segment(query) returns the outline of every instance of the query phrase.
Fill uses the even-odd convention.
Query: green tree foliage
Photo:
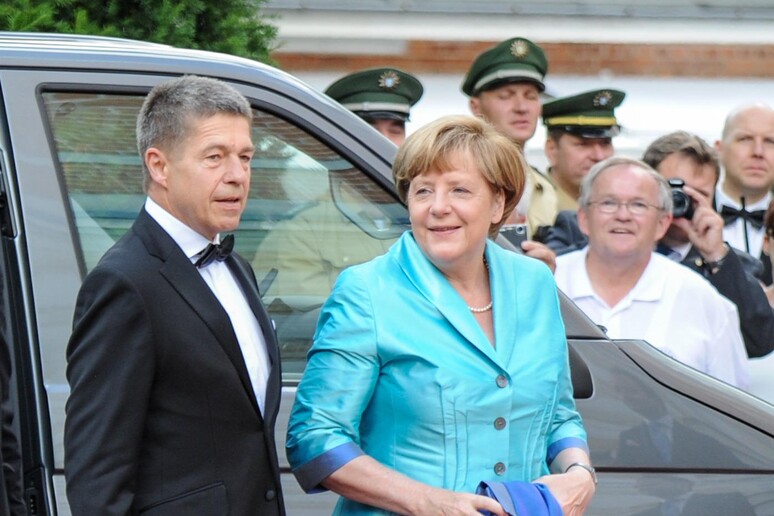
[[[277,28],[267,22],[260,12],[261,5],[267,0],[3,0],[0,4],[0,30],[38,32],[56,32],[113,36],[162,43],[180,47],[217,51],[271,63],[270,53]]]

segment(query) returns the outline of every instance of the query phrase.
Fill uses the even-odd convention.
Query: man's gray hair
[[[586,209],[590,205],[594,183],[601,173],[608,169],[623,165],[636,167],[641,169],[657,183],[659,188],[659,195],[658,206],[667,213],[671,213],[673,208],[673,203],[671,189],[667,180],[650,166],[644,162],[636,159],[620,156],[613,156],[594,165],[581,183],[581,192],[579,200],[579,205],[581,209]]]
[[[219,114],[228,114],[242,117],[252,122],[252,109],[246,98],[233,87],[224,82],[212,78],[187,75],[156,85],[147,96],[139,112],[136,125],[137,145],[143,165],[146,185],[149,179],[149,173],[144,160],[145,152],[153,146],[167,151],[179,145],[188,135],[189,123],[195,119],[206,118]]]

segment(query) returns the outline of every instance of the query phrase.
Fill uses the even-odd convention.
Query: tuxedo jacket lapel
[[[763,265],[763,272],[760,280],[768,285],[772,284],[773,277],[771,260],[769,258],[764,252],[763,248],[759,257],[759,259]]]
[[[238,342],[229,317],[215,296],[194,266],[170,236],[143,210],[135,223],[135,230],[145,243],[149,253],[164,261],[158,272],[174,287],[181,297],[206,324],[234,367],[243,386],[258,416],[262,418]]]
[[[243,290],[249,305],[257,320],[262,331],[265,343],[270,360],[269,369],[270,373],[266,392],[265,409],[265,418],[272,421],[275,416],[279,405],[279,397],[271,394],[280,392],[281,374],[280,359],[274,324],[262,302],[252,270],[242,258],[238,256],[231,255],[226,262]],[[273,388],[276,384],[277,389]]]

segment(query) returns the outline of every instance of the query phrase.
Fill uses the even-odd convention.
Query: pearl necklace
[[[492,309],[493,305],[492,301],[490,301],[490,303],[483,307],[479,308],[468,306],[470,305],[467,306],[470,311],[476,313],[483,313],[488,311]]]
[[[467,305],[467,307],[471,312],[476,313],[484,313],[492,309],[493,305],[492,300],[486,306],[478,308]],[[489,272],[489,268],[488,263],[484,255],[484,263],[487,273]]]

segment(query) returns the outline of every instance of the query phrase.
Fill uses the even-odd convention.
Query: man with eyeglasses
[[[728,245],[724,240],[723,219],[714,209],[714,196],[720,173],[718,157],[714,149],[700,137],[684,131],[676,131],[655,139],[645,151],[642,159],[668,180],[679,179],[684,183],[680,190],[690,201],[692,209],[679,217],[674,217],[672,223],[656,247],[657,251],[700,274],[723,295],[737,306],[744,343],[749,358],[763,357],[774,350],[774,312],[768,303],[765,295],[757,288],[763,267],[758,259]],[[564,211],[559,213],[555,224],[548,233],[547,244],[561,255],[587,245],[587,237],[579,230],[576,211]]]
[[[556,284],[596,323],[606,328],[609,337],[619,339],[643,339],[670,356],[696,369],[742,389],[749,387],[749,376],[736,307],[699,276],[681,265],[654,251],[655,244],[664,236],[672,221],[672,193],[667,180],[645,163],[630,158],[612,157],[594,166],[582,183],[578,221],[581,231],[588,236],[589,242],[586,248],[557,257]]]

